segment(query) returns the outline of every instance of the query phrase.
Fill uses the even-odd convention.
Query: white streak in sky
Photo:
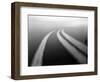
[[[32,64],[30,65],[35,66],[41,66],[42,64],[43,59],[42,61],[43,57],[43,55],[47,41],[50,36],[54,31],[50,32],[42,39],[42,40],[38,48],[32,61]]]
[[[65,33],[63,29],[61,32],[66,39],[68,40],[74,45],[86,54],[87,54],[87,46],[80,42],[74,38],[70,36],[66,33]]]
[[[58,31],[57,34],[58,39],[61,43],[66,49],[67,50],[69,51],[76,60],[82,64],[86,63],[86,57],[74,47],[69,43],[61,36],[59,32],[61,31]],[[67,55],[67,54],[66,53],[66,55]]]

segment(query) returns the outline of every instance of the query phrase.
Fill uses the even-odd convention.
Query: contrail
[[[61,32],[66,39],[67,39],[74,45],[83,52],[84,52],[86,56],[87,53],[87,46],[80,42],[74,38],[70,36],[66,33],[65,33],[63,29]]]
[[[41,66],[42,64],[43,55],[47,41],[50,36],[54,31],[53,31],[49,33],[42,39],[42,40],[38,48],[32,61],[32,64],[30,65],[35,66]]]
[[[79,63],[84,64],[86,63],[86,58],[81,52],[77,51],[77,49],[70,44],[60,35],[60,31],[58,31],[57,34],[58,39],[61,43],[66,49],[67,50],[72,54],[72,55]],[[67,54],[66,53],[66,55],[67,55]]]

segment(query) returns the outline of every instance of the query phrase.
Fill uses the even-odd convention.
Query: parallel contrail
[[[43,39],[40,44],[38,48],[32,61],[32,64],[30,65],[35,66],[41,66],[42,64],[43,59],[42,61],[43,57],[43,55],[47,41],[50,36],[54,31],[53,31],[49,33],[43,38]]]
[[[77,51],[77,49],[70,44],[60,35],[60,31],[58,31],[57,34],[58,39],[61,43],[66,49],[67,50],[72,54],[72,55],[79,63],[84,64],[86,63],[86,58],[81,52]],[[67,54],[66,53],[66,55],[67,55]]]
[[[70,36],[66,33],[65,33],[63,29],[61,32],[66,39],[67,39],[74,45],[83,52],[86,53],[84,55],[88,54],[87,53],[87,46],[80,42],[74,38]]]

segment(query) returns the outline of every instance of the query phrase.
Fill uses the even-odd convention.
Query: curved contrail
[[[43,38],[43,39],[40,44],[36,52],[31,64],[33,66],[41,66],[42,64],[43,55],[47,41],[50,36],[54,31],[53,31],[49,33]]]
[[[79,63],[84,64],[86,63],[86,58],[81,52],[77,51],[77,49],[70,44],[60,35],[60,31],[58,31],[57,34],[58,39],[63,46],[69,51],[72,55]],[[67,55],[67,54],[66,53],[66,55]]]
[[[87,46],[80,42],[74,38],[70,36],[66,33],[65,34],[64,30],[61,30],[61,32],[66,39],[67,39],[74,45],[83,52],[84,52],[86,56],[87,53]]]

